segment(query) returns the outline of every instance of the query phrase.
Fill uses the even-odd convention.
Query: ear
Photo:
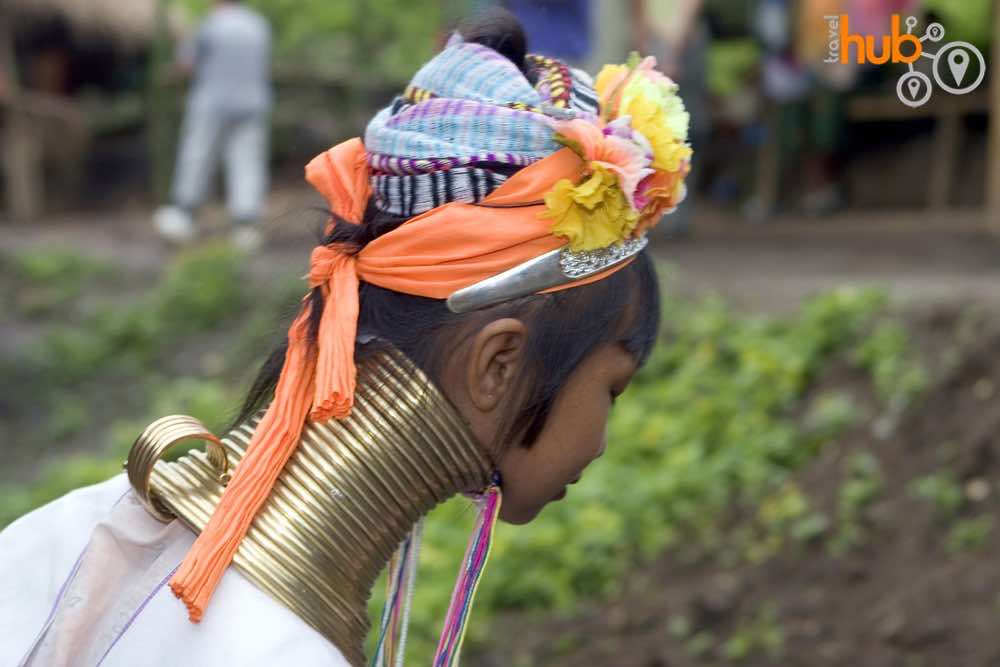
[[[502,318],[488,323],[475,336],[472,342],[465,371],[465,382],[470,402],[479,410],[485,413],[490,412],[503,403],[505,397],[513,393],[517,384],[516,377],[523,364],[527,339],[527,329],[522,321],[514,318]]]

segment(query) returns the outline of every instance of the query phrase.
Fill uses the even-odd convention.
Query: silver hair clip
[[[560,120],[571,120],[577,117],[576,109],[568,108],[564,108],[558,107],[548,102],[544,102],[538,107],[544,115]]]
[[[649,242],[644,234],[637,238],[625,240],[606,247],[587,251],[570,251],[567,246],[553,250],[489,278],[456,291],[449,296],[446,303],[452,313],[464,313],[488,307],[510,300],[526,296],[599,273],[629,259],[641,251]]]

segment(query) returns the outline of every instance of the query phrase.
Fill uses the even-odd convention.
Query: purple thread
[[[40,630],[30,646],[29,651],[18,664],[25,663],[41,638],[45,633],[51,623],[71,581],[75,576],[89,547],[89,541],[81,550],[78,556],[60,587],[49,613]],[[131,493],[132,489],[128,488],[112,505],[110,509],[114,509],[123,499]]]
[[[180,567],[180,563],[173,569],[166,576],[146,597],[137,609],[133,613],[122,629],[109,646],[100,659],[95,667],[100,667],[110,652],[151,600],[158,592],[169,580]]]
[[[455,648],[461,629],[468,614],[471,602],[472,590],[481,575],[487,549],[492,540],[491,525],[499,494],[494,492],[486,499],[478,521],[475,539],[470,543],[463,561],[465,565],[452,600],[458,613],[448,617],[448,624],[439,643],[439,653],[435,665],[444,665]]]
[[[18,664],[23,665],[34,651],[39,641],[44,635],[48,629],[65,594],[67,587],[78,571],[89,544],[82,549],[69,573],[63,582],[59,590],[49,613],[40,630],[31,644],[28,651]]]
[[[457,157],[411,158],[396,158],[383,154],[374,153],[369,156],[369,164],[376,170],[399,176],[415,175],[437,171],[442,171],[471,164],[485,160],[518,166],[525,166],[536,162],[539,158],[526,155],[484,153],[477,155]]]

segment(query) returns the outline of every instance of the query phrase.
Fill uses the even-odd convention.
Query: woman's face
[[[522,524],[533,520],[547,503],[559,500],[567,494],[567,486],[578,480],[587,466],[603,453],[607,445],[606,429],[613,398],[624,391],[636,369],[634,357],[618,344],[606,344],[595,351],[576,368],[556,396],[552,409],[539,436],[529,449],[516,444],[508,447],[498,464],[504,482],[500,518],[508,523]]]
[[[498,466],[504,482],[500,518],[508,523],[521,524],[531,521],[547,503],[561,499],[570,484],[578,480],[587,466],[604,452],[606,445],[606,427],[613,398],[625,389],[636,369],[635,358],[618,343],[608,343],[597,348],[573,371],[556,396],[542,431],[528,449],[521,443],[503,443]],[[507,318],[491,322],[474,337],[467,354],[453,368],[446,392],[468,421],[480,443],[493,443],[503,425],[502,417],[520,397],[521,368],[527,335],[524,324],[516,319]]]

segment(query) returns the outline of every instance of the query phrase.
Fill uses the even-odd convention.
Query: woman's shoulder
[[[174,596],[167,583],[195,539],[193,532],[175,522],[156,538],[161,554],[145,579],[144,601],[134,606],[125,629],[108,655],[105,666],[138,664],[167,667],[178,664],[210,666],[296,664],[317,665],[327,667],[349,667],[339,650],[329,641],[286,607],[258,588],[231,566],[224,573],[210,607],[198,624],[190,622],[184,604]],[[138,507],[128,510],[132,522],[155,520]]]
[[[155,592],[145,608],[118,642],[105,665],[173,665],[180,664],[205,666],[303,664],[331,667],[350,667],[334,645],[285,607],[257,588],[231,567],[226,571],[213,599],[212,605],[199,624],[189,623],[184,605],[164,586]]]
[[[0,535],[0,572],[0,582],[9,579],[0,596],[0,616],[16,625],[18,639],[8,646],[0,640],[0,657],[20,660],[35,636],[36,660],[46,664],[59,664],[67,636],[88,636],[87,646],[73,646],[78,656],[81,651],[103,665],[269,665],[301,660],[304,664],[343,667],[348,664],[333,644],[230,567],[224,574],[213,605],[200,624],[189,623],[184,605],[172,595],[167,582],[195,538],[193,533],[178,523],[163,524],[147,514],[122,474],[105,482],[73,492],[21,518]],[[33,577],[15,576],[30,567]]]

